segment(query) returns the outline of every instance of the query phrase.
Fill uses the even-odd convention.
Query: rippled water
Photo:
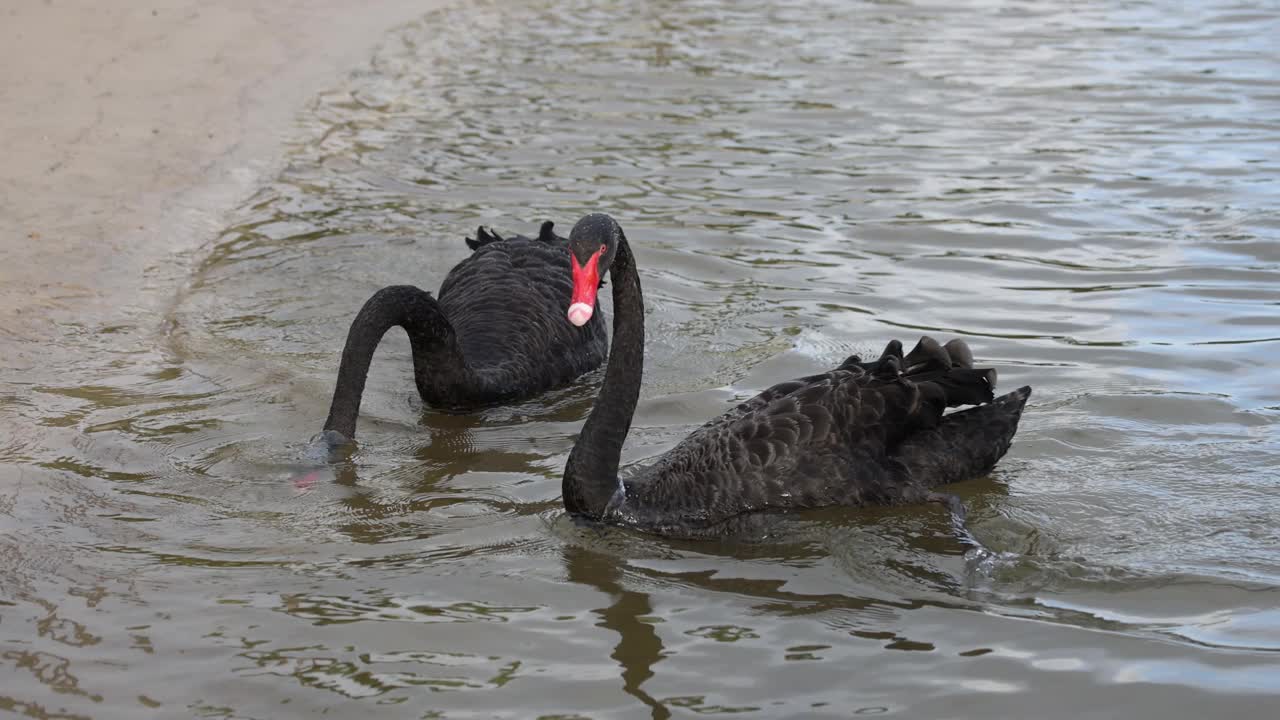
[[[394,34],[372,63],[304,112],[286,171],[255,196],[204,251],[165,319],[135,325],[91,324],[0,387],[0,478],[0,709],[35,717],[681,717],[728,712],[753,717],[1200,717],[1209,712],[1269,718],[1280,694],[1280,436],[1280,186],[1279,10],[1268,4],[814,2],[580,0],[440,12]],[[936,506],[812,513],[767,542],[681,543],[577,529],[559,513],[559,476],[599,377],[523,404],[461,416],[423,409],[413,392],[407,341],[395,334],[379,350],[363,410],[360,451],[307,487],[295,487],[302,444],[322,424],[347,322],[377,287],[409,281],[432,290],[467,251],[461,238],[482,223],[528,233],[544,218],[567,226],[588,210],[617,216],[636,248],[650,314],[645,387],[625,461],[653,456],[740,397],[898,338],[965,336],[1006,387],[1036,387],[1014,449],[990,478],[957,486],[989,555],[967,555]]]

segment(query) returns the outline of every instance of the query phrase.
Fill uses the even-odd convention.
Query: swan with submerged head
[[[595,289],[606,270],[612,277],[614,334],[603,385],[568,459],[563,478],[563,501],[569,514],[667,536],[704,537],[734,533],[744,520],[757,514],[833,506],[942,502],[962,516],[963,507],[955,497],[933,491],[934,487],[985,475],[1008,450],[1030,391],[1028,386],[994,398],[995,370],[974,368],[970,349],[959,338],[942,345],[926,336],[905,356],[901,342],[892,341],[878,359],[866,363],[853,355],[831,371],[780,383],[706,423],[650,465],[619,477],[620,454],[637,404],[643,371],[644,313],[642,294],[634,259],[621,227],[608,215],[594,214],[579,220],[569,235],[574,297],[568,309],[569,323],[580,328],[595,319]],[[962,405],[976,406],[946,415],[945,409]]]
[[[608,341],[603,318],[589,318],[571,325],[564,322],[565,304],[595,302],[595,288],[573,287],[567,239],[553,233],[553,222],[543,222],[537,239],[516,235],[506,239],[483,227],[465,243],[474,251],[447,274],[436,297],[412,285],[391,286],[379,290],[364,304],[351,325],[343,351],[329,414],[318,440],[334,449],[353,440],[361,401],[373,354],[386,331],[393,327],[403,327],[411,342],[416,387],[423,401],[433,407],[461,410],[520,400],[567,383],[600,365],[607,355]]]

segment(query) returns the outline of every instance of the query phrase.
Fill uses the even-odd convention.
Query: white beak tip
[[[571,305],[568,310],[568,320],[575,326],[580,327],[586,324],[590,319],[593,313],[593,309],[589,304],[578,302]]]

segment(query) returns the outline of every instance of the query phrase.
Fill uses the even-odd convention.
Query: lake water
[[[371,63],[314,100],[290,132],[287,168],[243,205],[196,257],[163,317],[69,327],[0,387],[0,574],[0,709],[25,717],[660,718],[721,714],[766,718],[1129,718],[1272,717],[1280,697],[1280,64],[1280,8],[1267,2],[842,2],[572,0],[479,6],[433,14],[391,35]],[[964,336],[1005,387],[1036,388],[1013,449],[990,477],[956,486],[986,553],[966,552],[937,506],[823,511],[800,517],[764,542],[678,542],[577,528],[559,510],[560,474],[600,375],[526,403],[459,416],[424,409],[413,390],[407,340],[391,333],[374,361],[355,453],[299,488],[303,445],[323,423],[345,330],[361,303],[378,287],[409,282],[434,291],[478,224],[527,233],[549,218],[563,231],[591,210],[615,215],[635,247],[648,307],[647,375],[625,463],[656,455],[739,398],[899,338]]]

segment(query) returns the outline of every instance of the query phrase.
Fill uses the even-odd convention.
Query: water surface
[[[684,717],[729,713],[750,717],[1200,717],[1209,712],[1269,718],[1280,691],[1280,531],[1276,519],[1280,350],[1279,73],[1280,10],[1213,0],[1175,8],[1150,3],[652,2],[576,0],[440,12],[395,33],[368,66],[318,98],[300,117],[283,174],[256,194],[202,252],[165,317],[150,325],[96,325],[0,385],[0,415],[12,432],[0,440],[0,708],[33,717]],[[577,528],[559,512],[560,473],[600,377],[522,404],[460,416],[425,409],[413,394],[407,340],[392,334],[377,355],[362,411],[359,452],[298,488],[302,444],[322,424],[346,326],[366,296],[387,283],[437,288],[477,224],[530,233],[545,218],[566,227],[590,210],[619,219],[636,249],[649,311],[645,387],[624,461],[657,455],[709,417],[777,381],[823,369],[893,338],[964,336],[1005,387],[1036,387],[1013,450],[990,477],[957,486],[986,554],[966,553],[937,506],[810,513],[762,542],[683,543]]]

